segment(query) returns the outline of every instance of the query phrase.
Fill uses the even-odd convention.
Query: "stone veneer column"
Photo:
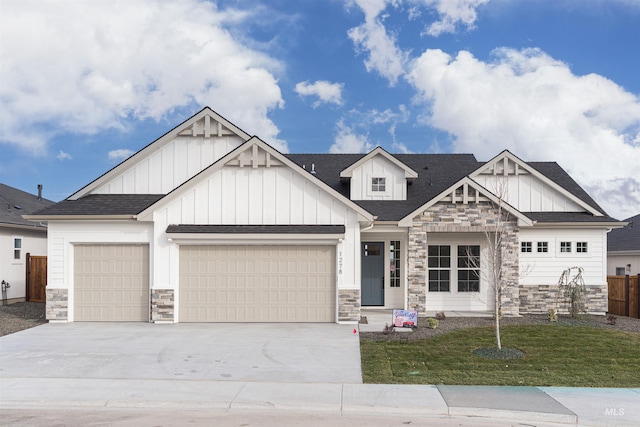
[[[170,322],[174,322],[175,306],[174,289],[151,289],[151,321],[155,323]]]
[[[68,321],[68,289],[46,288],[46,319],[50,321]]]
[[[426,294],[427,278],[426,274],[427,252],[427,235],[423,223],[414,221],[413,225],[409,229],[408,246],[407,250],[408,268],[407,276],[408,286],[407,290],[408,306],[408,310],[414,310],[421,314],[426,313]]]
[[[338,289],[338,321],[352,322],[359,322],[361,314],[361,302],[360,289]]]

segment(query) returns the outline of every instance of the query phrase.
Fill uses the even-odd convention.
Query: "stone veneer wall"
[[[338,289],[338,321],[353,321],[357,322],[360,320],[361,310],[361,304],[360,289]]]
[[[462,204],[439,203],[431,207],[413,219],[412,225],[409,229],[408,256],[408,306],[410,310],[416,310],[420,313],[425,313],[426,309],[427,283],[427,258],[428,234],[436,232],[453,233],[478,232],[495,232],[498,225],[503,231],[501,250],[501,259],[503,279],[508,285],[501,297],[501,310],[503,315],[518,315],[520,302],[518,289],[519,277],[518,234],[517,219],[508,216],[503,210],[503,217],[499,224],[499,211],[491,202]]]
[[[175,306],[174,289],[151,289],[151,322],[173,322],[174,320]]]
[[[520,314],[547,314],[549,309],[557,308],[559,314],[565,314],[569,313],[568,304],[561,296],[558,299],[558,287],[555,283],[554,285],[524,285],[520,287]],[[596,314],[605,314],[608,310],[608,288],[605,283],[604,285],[587,285],[587,290],[586,305],[587,313]]]
[[[46,288],[46,319],[55,321],[58,320],[68,321],[68,289]]]

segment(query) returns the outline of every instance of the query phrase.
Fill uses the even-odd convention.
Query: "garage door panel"
[[[148,246],[138,245],[75,245],[74,250],[75,271],[74,276],[74,317],[76,321],[147,321],[149,309],[149,255]]]
[[[335,321],[335,248],[330,246],[248,246],[182,246],[180,252],[180,322],[331,322]],[[193,291],[197,289],[202,292],[196,296]]]

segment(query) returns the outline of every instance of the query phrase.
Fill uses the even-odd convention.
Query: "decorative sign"
[[[393,309],[393,323],[394,327],[401,328],[416,328],[418,324],[418,318],[417,311],[413,310],[407,310]]]

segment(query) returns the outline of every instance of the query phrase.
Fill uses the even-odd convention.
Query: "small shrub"
[[[388,335],[395,331],[393,325],[390,326],[388,323],[386,323],[384,328],[382,332],[384,333],[382,334]]]
[[[615,315],[611,314],[610,313],[607,317],[607,323],[610,325],[615,325],[617,321],[617,317]]]
[[[429,328],[434,329],[436,329],[437,328],[439,324],[439,320],[434,318],[428,318],[427,321]]]
[[[547,314],[550,322],[557,322],[558,320],[557,313],[555,309],[549,309]]]
[[[435,318],[440,321],[445,320],[446,317],[444,312],[442,311],[440,311],[435,314]]]

